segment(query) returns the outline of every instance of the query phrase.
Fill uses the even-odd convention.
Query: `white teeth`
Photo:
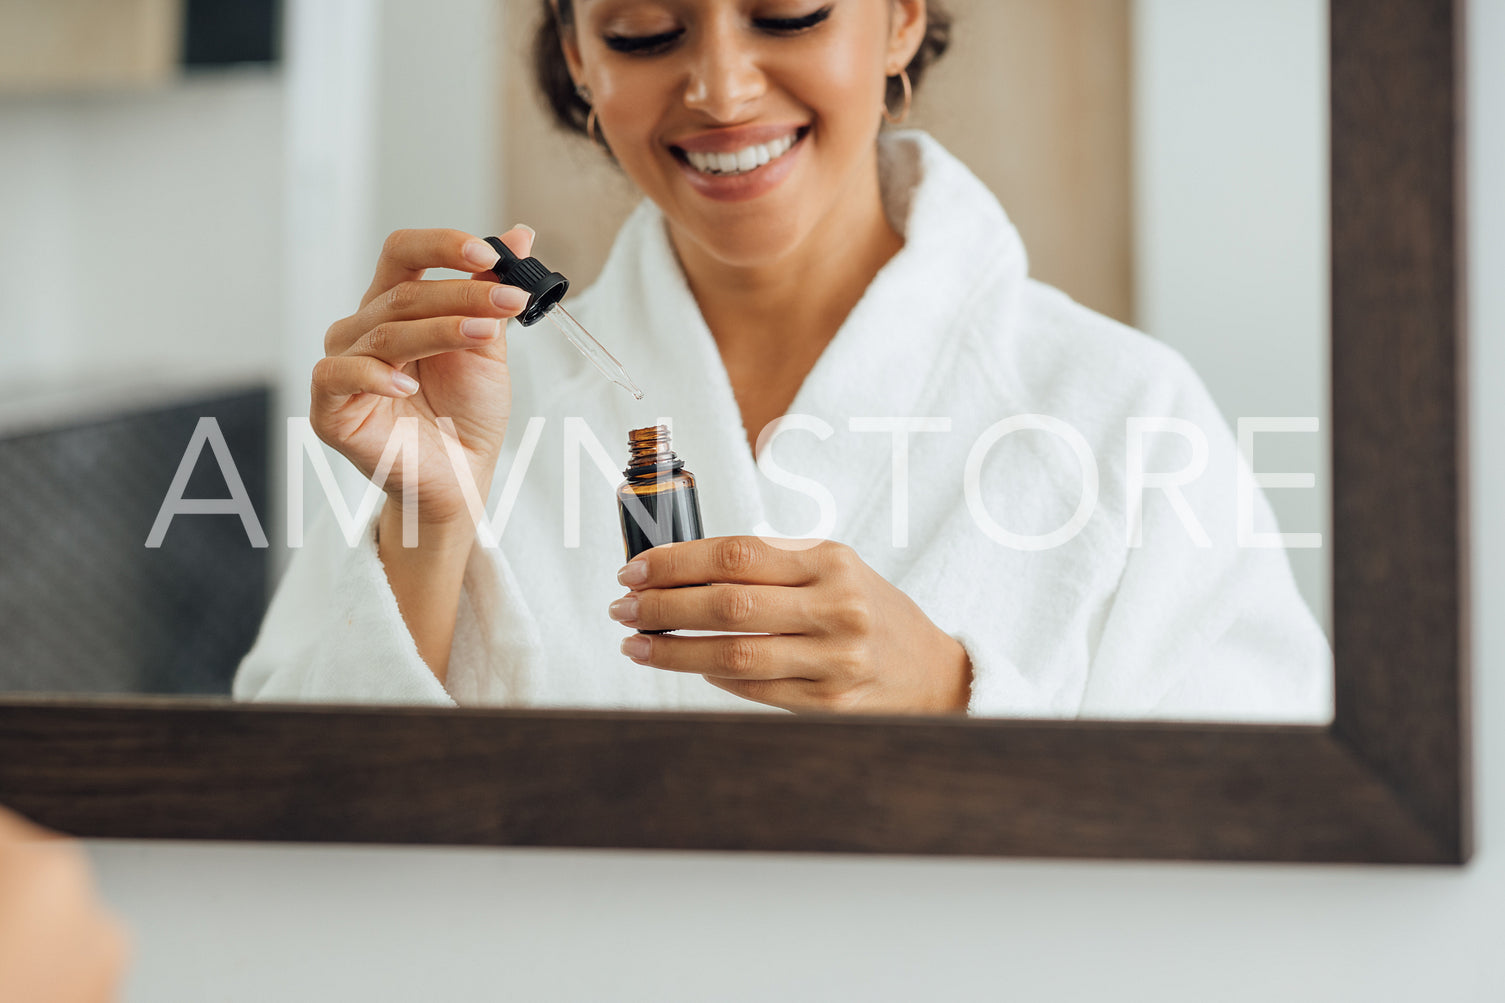
[[[783,138],[764,144],[756,144],[732,153],[700,153],[686,151],[686,158],[696,170],[706,173],[722,175],[745,173],[758,168],[784,154],[795,144],[795,135],[791,134]]]

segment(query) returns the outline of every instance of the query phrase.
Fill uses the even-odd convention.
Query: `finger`
[[[779,586],[757,586],[737,584],[717,584],[696,588],[653,589],[631,593],[610,605],[609,614],[624,625],[643,630],[688,630],[731,631],[776,634],[812,634],[824,632],[826,620],[815,614],[809,591]]]
[[[466,316],[500,318],[515,316],[525,308],[530,297],[527,292],[515,286],[467,279],[402,282],[396,285],[358,311],[353,320],[357,326],[368,329],[380,323],[448,316]]]
[[[619,571],[618,582],[632,589],[663,588],[712,582],[796,586],[810,583],[819,575],[823,560],[820,546],[803,549],[790,549],[774,546],[762,538],[751,536],[728,536],[676,543],[655,547],[637,556]]]
[[[324,345],[326,355],[348,354],[356,343],[374,329],[397,322],[455,317],[472,317],[497,320],[517,316],[526,306],[530,298],[524,290],[498,283],[466,279],[459,280],[417,281],[398,284],[377,299],[369,302],[353,315],[335,322],[326,333]],[[374,354],[363,350],[358,354]]]
[[[497,262],[497,253],[479,237],[454,229],[411,229],[392,232],[384,244],[371,285],[361,303],[362,307],[399,283],[420,280],[428,268],[442,267],[472,273],[489,268]],[[533,240],[533,231],[519,224],[500,236],[502,241],[519,256],[528,257]]]
[[[724,635],[693,637],[635,634],[622,641],[622,653],[635,662],[666,670],[732,679],[751,680],[797,678],[813,682],[824,677],[821,667],[820,645],[812,639],[801,635]]]
[[[830,705],[811,691],[815,684],[800,679],[747,680],[704,676],[705,680],[710,684],[748,701],[780,708],[794,712],[811,711],[832,711]]]
[[[96,920],[96,929],[90,968],[84,974],[88,976],[87,994],[81,999],[98,1000],[113,1000],[118,998],[120,984],[128,965],[131,952],[131,939],[127,930],[113,915],[106,913]]]
[[[418,381],[382,361],[368,355],[326,357],[315,364],[311,384],[311,409],[314,414],[333,409],[355,394],[369,393],[392,398],[409,397],[418,390]]]
[[[472,349],[492,344],[502,338],[504,331],[503,320],[457,316],[381,324],[364,334],[343,354],[349,356],[369,356],[399,367],[409,362],[448,352]]]
[[[60,838],[58,834],[39,826],[22,816],[0,806],[0,848],[9,843],[18,843]]]

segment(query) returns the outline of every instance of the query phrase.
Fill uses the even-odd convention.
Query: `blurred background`
[[[355,309],[386,233],[400,227],[450,226],[482,234],[525,221],[538,229],[537,254],[581,285],[592,279],[634,197],[630,184],[584,141],[552,131],[533,92],[526,55],[540,0],[57,0],[0,3],[0,505],[0,626],[11,655],[0,667],[0,690],[224,694],[283,560],[285,418],[307,413],[307,378],[329,323]],[[954,47],[922,88],[910,125],[929,129],[992,187],[1023,234],[1034,276],[1175,346],[1193,362],[1232,423],[1240,416],[1318,416],[1323,434],[1261,436],[1258,470],[1316,472],[1317,489],[1270,492],[1284,532],[1327,532],[1326,8],[1311,0],[1247,3],[1176,0],[952,0]],[[200,416],[216,417],[272,546],[254,550],[234,516],[177,518],[158,551],[142,545]],[[1290,551],[1302,591],[1324,624],[1330,622],[1326,551]],[[187,496],[225,497],[228,489],[206,450]]]

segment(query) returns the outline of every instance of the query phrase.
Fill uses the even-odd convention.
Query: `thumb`
[[[536,234],[534,230],[526,224],[518,223],[503,233],[498,238],[515,254],[522,258],[529,257]],[[496,274],[489,270],[472,273],[472,278],[482,280],[497,281]]]
[[[518,223],[499,237],[512,251],[520,257],[529,257],[536,234],[529,225]]]

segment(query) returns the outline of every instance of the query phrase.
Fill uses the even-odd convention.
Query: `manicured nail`
[[[469,338],[481,340],[490,339],[500,334],[500,321],[480,318],[468,318],[461,323],[461,332]]]
[[[639,585],[647,581],[648,573],[645,561],[635,560],[630,562],[618,572],[618,580],[622,585],[630,587]]]
[[[395,388],[405,396],[410,396],[418,391],[419,387],[419,383],[410,376],[404,373],[398,372],[392,376],[392,383]]]
[[[490,292],[491,302],[499,309],[519,312],[525,308],[530,298],[526,291],[517,287],[504,284],[496,284]]]
[[[633,634],[622,640],[620,649],[623,654],[634,660],[640,661],[648,657],[651,649],[651,638],[641,634]]]
[[[462,253],[467,262],[475,266],[477,270],[483,270],[490,269],[499,259],[499,255],[490,245],[480,240],[469,240],[463,246]]]
[[[529,225],[522,223],[516,223],[509,229],[519,230],[523,230],[532,238],[536,238],[536,231]]]
[[[639,613],[640,601],[638,597],[631,594],[612,603],[609,608],[609,615],[615,620],[623,622],[635,621]]]

